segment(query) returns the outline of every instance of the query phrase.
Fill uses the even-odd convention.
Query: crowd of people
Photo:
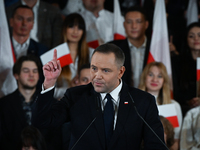
[[[0,149],[5,150],[17,149],[26,150],[55,150],[78,149],[156,149],[185,150],[200,148],[200,93],[197,81],[197,59],[200,55],[200,22],[193,22],[187,26],[183,6],[187,6],[188,0],[181,3],[182,9],[170,0],[165,0],[168,32],[169,36],[169,51],[171,59],[172,79],[171,84],[165,65],[161,62],[147,63],[150,47],[155,0],[130,0],[119,1],[122,13],[121,17],[124,38],[120,40],[114,40],[113,27],[114,22],[113,3],[103,0],[62,0],[58,1],[32,0],[19,0],[12,3],[5,0],[5,6],[11,41],[14,52],[13,56],[16,60],[13,67],[13,75],[16,80],[18,87],[15,91],[0,98]],[[73,63],[61,68],[60,63],[57,59],[57,50],[52,55],[52,60],[42,66],[41,55],[62,43],[67,43]],[[178,126],[174,126],[168,119],[159,114],[158,107],[173,103],[176,113]],[[95,45],[91,45],[91,40],[96,40]],[[111,127],[107,128],[111,123],[106,120],[112,120]],[[173,84],[173,96],[170,88]],[[147,126],[140,118],[146,120]],[[108,112],[113,115],[104,115]]]

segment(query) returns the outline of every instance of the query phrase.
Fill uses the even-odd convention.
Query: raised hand
[[[45,79],[43,85],[45,89],[47,89],[55,85],[57,79],[60,74],[62,69],[60,63],[59,59],[58,61],[57,58],[57,50],[54,50],[53,59],[49,62],[43,66],[43,71]]]

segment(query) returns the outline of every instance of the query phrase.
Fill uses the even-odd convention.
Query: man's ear
[[[118,78],[121,79],[125,71],[125,67],[123,66],[121,66],[119,71]]]
[[[18,74],[14,74],[15,79],[18,80],[19,79],[19,75]]]

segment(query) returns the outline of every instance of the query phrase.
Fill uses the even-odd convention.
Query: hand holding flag
[[[61,66],[60,62],[61,61],[57,60],[57,51],[56,49],[54,50],[53,59],[47,63],[43,66],[43,71],[45,79],[43,85],[45,89],[47,89],[55,85],[56,82],[58,77],[59,77],[60,74],[62,69]]]

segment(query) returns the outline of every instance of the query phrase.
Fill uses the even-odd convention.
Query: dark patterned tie
[[[107,102],[104,108],[104,114],[103,112],[104,120],[105,132],[106,136],[106,140],[107,146],[111,138],[113,131],[114,116],[114,112],[113,103],[111,99],[112,99],[111,95],[109,94],[106,95],[107,101]]]

